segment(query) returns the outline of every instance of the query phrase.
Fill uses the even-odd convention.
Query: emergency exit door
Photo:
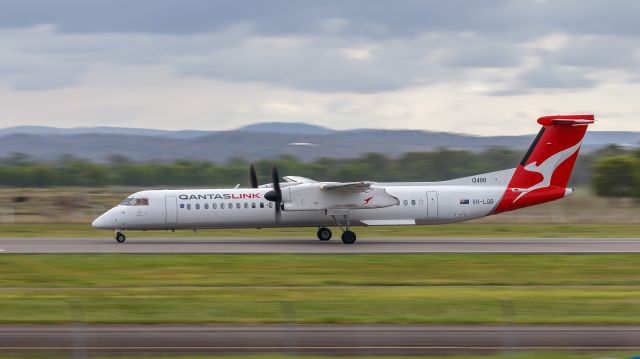
[[[438,218],[438,196],[436,191],[428,191],[427,194],[427,218],[430,219],[434,219]]]
[[[177,198],[174,196],[166,196],[165,199],[165,206],[166,224],[176,224],[177,222]]]

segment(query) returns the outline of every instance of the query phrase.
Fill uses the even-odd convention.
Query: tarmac
[[[337,254],[376,253],[640,253],[640,239],[636,238],[362,238],[352,245],[344,245],[339,238],[326,242],[308,238],[293,238],[289,239],[267,238],[166,238],[136,237],[132,232],[125,243],[116,243],[114,239],[109,237],[101,238],[0,238],[0,255],[14,253],[196,253],[303,253],[310,254],[333,253]]]
[[[485,353],[507,351],[556,351],[561,350],[584,351],[631,351],[640,350],[640,326],[582,326],[560,325],[332,325],[101,325],[70,324],[66,325],[0,325],[0,352],[38,352],[123,353],[263,353],[361,355],[406,355],[464,353]]]

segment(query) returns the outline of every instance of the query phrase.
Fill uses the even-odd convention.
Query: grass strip
[[[82,304],[85,319],[92,323],[284,323],[294,321],[301,323],[543,323],[639,324],[640,317],[630,314],[640,312],[640,257],[634,254],[544,255],[470,254],[279,255],[234,255],[216,254],[194,255],[1,255],[0,263],[0,323],[61,323],[73,321],[68,304],[75,302]]]
[[[0,323],[62,323],[74,321],[68,306],[72,302],[81,304],[85,320],[90,323],[282,323],[293,322],[311,324],[348,323],[483,324],[519,323],[524,324],[639,324],[640,318],[630,313],[640,313],[640,288],[595,289],[557,288],[541,290],[522,288],[422,288],[401,287],[393,288],[348,288],[342,289],[305,287],[292,289],[236,288],[232,289],[218,288],[153,288],[111,289],[100,291],[88,291],[77,289],[52,292],[40,290],[3,290],[0,294]]]
[[[238,286],[494,286],[640,286],[640,257],[636,254],[497,254],[320,254],[316,255],[294,254],[158,254],[150,255],[120,254],[23,255],[0,253],[0,291],[13,287],[30,287],[51,288],[80,287],[84,289],[108,287]]]

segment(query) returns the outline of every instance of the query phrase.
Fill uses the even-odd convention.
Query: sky
[[[487,135],[527,134],[537,131],[536,117],[549,114],[596,113],[596,130],[640,130],[640,1],[538,0],[459,0],[439,1],[417,0],[268,0],[55,0],[0,0],[0,127],[39,125],[62,127],[110,126],[173,129],[226,130],[257,122],[306,122],[336,129],[365,128],[413,129]]]

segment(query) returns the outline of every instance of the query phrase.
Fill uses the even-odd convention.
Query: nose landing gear
[[[124,243],[126,239],[126,236],[120,232],[116,232],[115,239],[118,243]]]

